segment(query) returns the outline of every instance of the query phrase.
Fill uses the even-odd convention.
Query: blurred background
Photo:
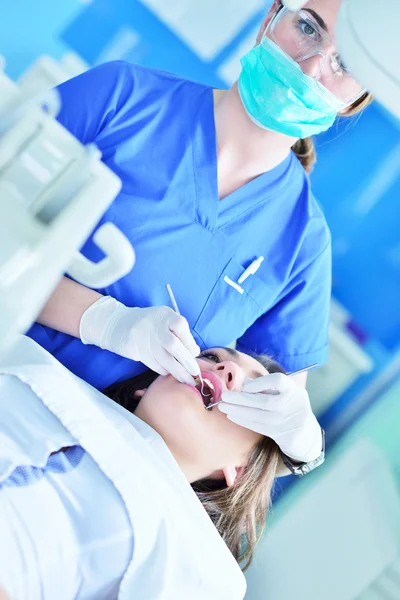
[[[248,574],[248,600],[400,600],[400,438],[400,307],[400,125],[375,103],[356,119],[339,121],[329,132],[318,137],[318,164],[311,176],[315,193],[325,213],[333,235],[333,289],[329,361],[323,368],[310,374],[309,391],[314,409],[326,431],[328,456],[325,466],[299,482],[289,477],[277,485],[269,531]],[[167,70],[223,89],[235,81],[240,71],[239,57],[253,45],[257,30],[271,2],[263,0],[69,0],[17,0],[11,3],[0,0],[0,52],[5,58],[7,74],[31,92],[46,89],[100,62],[121,59]]]

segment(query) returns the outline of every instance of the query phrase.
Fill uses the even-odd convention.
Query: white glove
[[[194,381],[191,375],[195,376],[201,373],[198,364],[194,357],[200,353],[200,349],[192,337],[187,320],[168,307],[132,308],[127,307],[110,296],[100,298],[85,311],[80,322],[80,339],[85,344],[93,344],[127,358],[144,363],[148,367],[161,375],[172,374],[177,380],[194,385]]]
[[[322,432],[317,420],[312,411],[307,391],[298,385],[289,377],[280,373],[276,373],[251,380],[246,380],[241,392],[223,392],[222,397],[223,402],[218,405],[219,410],[225,413],[231,421],[273,439],[284,454],[295,461],[304,462],[309,462],[319,457],[322,450]]]

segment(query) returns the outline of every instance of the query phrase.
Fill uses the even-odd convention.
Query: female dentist
[[[292,372],[314,363],[323,363],[326,357],[331,274],[330,235],[324,217],[311,192],[307,174],[315,158],[310,137],[330,128],[338,114],[345,116],[357,113],[372,99],[347,70],[335,48],[334,31],[341,0],[310,0],[302,11],[292,13],[275,0],[261,27],[255,47],[243,57],[240,79],[229,91],[214,90],[170,74],[122,62],[103,64],[59,86],[62,103],[59,121],[85,144],[93,142],[101,149],[104,161],[123,181],[122,191],[100,222],[113,221],[127,236],[135,247],[137,262],[133,272],[107,288],[95,291],[64,278],[29,334],[73,372],[99,389],[137,374],[147,366],[160,373],[170,372],[181,381],[191,382],[197,368],[193,357],[200,348],[227,345],[236,339],[238,350],[271,355]],[[301,463],[315,460],[321,453],[322,437],[304,388],[285,377],[279,383],[280,401],[264,392],[272,387],[268,376],[249,394],[230,394],[220,408],[233,420],[275,439],[284,454]],[[187,321],[164,306],[167,302],[164,284],[170,282]],[[101,257],[90,237],[82,252],[94,261]]]

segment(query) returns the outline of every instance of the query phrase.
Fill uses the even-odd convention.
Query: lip
[[[214,396],[213,403],[217,402],[221,399],[222,393],[222,384],[220,380],[213,372],[209,371],[201,371],[201,375],[203,379],[207,379],[213,384],[214,388]]]

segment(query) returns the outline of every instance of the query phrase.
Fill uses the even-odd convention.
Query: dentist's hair
[[[317,161],[317,156],[313,140],[312,138],[305,138],[297,141],[292,147],[293,152],[295,153],[298,159],[307,173],[311,173]],[[339,116],[345,118],[352,117],[359,113],[372,103],[373,99],[372,95],[366,92],[366,93],[350,106],[346,112]]]
[[[238,479],[231,487],[227,487],[225,480],[205,479],[193,483],[192,487],[210,518],[233,555],[244,570],[251,564],[255,548],[261,537],[265,528],[268,512],[271,502],[271,495],[281,452],[276,443],[267,437],[263,437],[250,452],[247,465]],[[138,390],[146,389],[159,375],[149,370],[131,379],[112,385],[103,391],[106,395],[131,412],[135,411],[140,401],[136,394]],[[270,358],[262,356],[253,356],[271,373],[284,372],[280,365]]]

